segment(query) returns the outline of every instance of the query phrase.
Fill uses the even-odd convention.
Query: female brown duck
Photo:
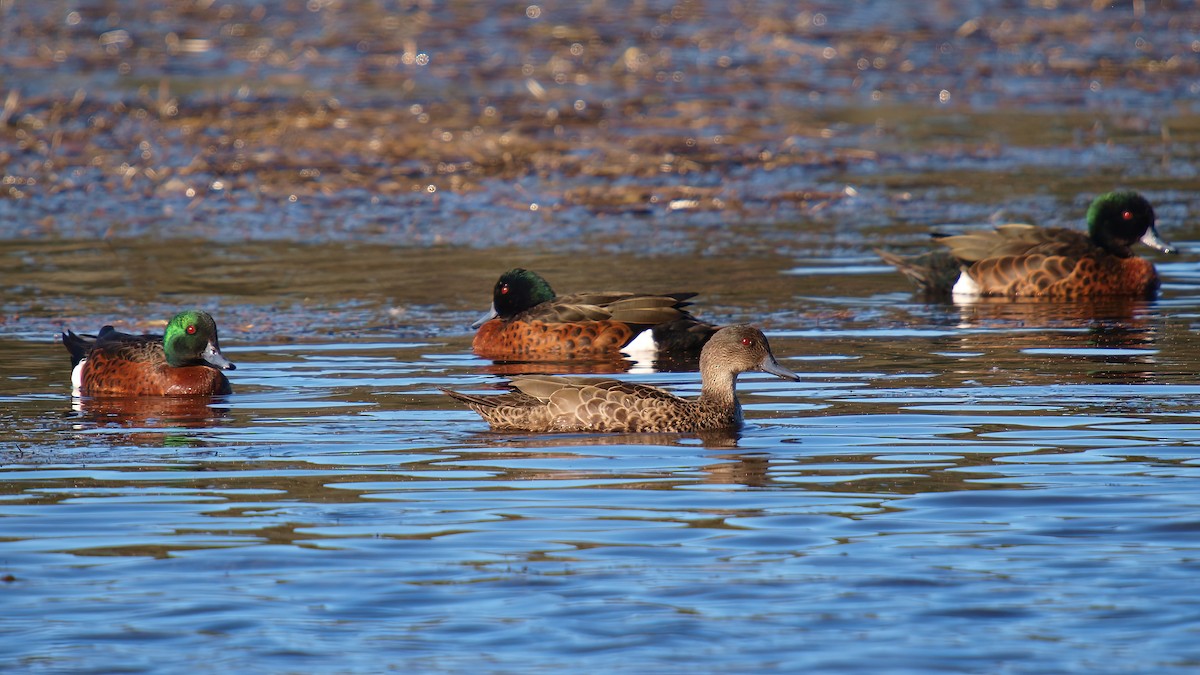
[[[793,381],[800,377],[778,364],[763,333],[750,325],[733,325],[718,330],[703,348],[700,358],[702,389],[700,397],[694,400],[684,399],[658,388],[612,380],[551,376],[514,378],[511,382],[514,392],[498,395],[478,396],[443,390],[482,416],[494,430],[544,432],[691,432],[739,427],[742,423],[742,410],[735,391],[736,377],[742,372],[760,370]]]

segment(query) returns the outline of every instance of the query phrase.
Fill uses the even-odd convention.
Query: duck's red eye
[[[1124,211],[1122,215],[1122,216],[1124,220],[1129,221],[1133,219],[1134,218],[1134,214],[1130,211]]]
[[[748,346],[749,346],[753,345],[754,341],[750,338],[748,337],[744,337],[741,341],[743,345]]]
[[[509,292],[509,288],[507,284],[501,286],[500,291],[500,295],[505,295]]]
[[[188,325],[186,329],[186,333],[190,335],[194,335],[196,333],[196,329],[195,325]]]

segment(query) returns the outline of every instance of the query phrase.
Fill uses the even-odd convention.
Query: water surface
[[[894,3],[757,3],[521,4],[201,3],[164,9],[115,0],[68,4],[0,2],[0,281],[0,667],[16,672],[122,671],[404,672],[1191,672],[1200,661],[1200,549],[1200,386],[1198,236],[1197,13],[1170,3],[938,3],[897,13]],[[749,425],[737,432],[688,435],[499,435],[437,390],[497,391],[516,372],[602,372],[696,396],[695,370],[667,363],[497,364],[471,355],[469,323],[486,307],[497,275],[518,264],[542,272],[557,290],[697,291],[696,314],[718,323],[755,322],[800,383],[750,373],[739,383]],[[924,251],[929,233],[1015,218],[1078,227],[1090,198],[1120,185],[1145,191],[1179,257],[1152,255],[1165,281],[1158,301],[924,303],[871,250]],[[181,306],[204,306],[217,317],[235,394],[210,401],[83,402],[71,398],[61,329],[154,331]]]
[[[219,297],[236,394],[216,401],[126,404],[71,401],[65,351],[50,338],[51,317],[24,316],[4,341],[3,540],[6,664],[23,669],[119,668],[157,672],[179,655],[205,655],[206,667],[333,671],[531,669],[670,670],[686,661],[710,672],[764,668],[878,672],[1186,669],[1196,661],[1196,599],[1185,591],[1196,572],[1198,398],[1192,318],[1200,304],[1195,281],[1182,279],[1157,303],[925,305],[898,291],[895,274],[850,271],[871,293],[828,297],[823,290],[835,266],[791,263],[773,270],[760,259],[754,296],[779,310],[766,315],[738,289],[708,284],[700,309],[722,321],[761,320],[782,363],[804,375],[800,383],[747,374],[739,387],[751,422],[742,432],[699,435],[538,436],[490,433],[479,419],[437,392],[437,387],[490,390],[515,368],[469,355],[469,311],[395,275],[422,327],[389,323],[395,297],[367,287],[340,311],[352,329],[326,327],[338,314],[339,274],[312,272],[328,291],[261,305],[228,291]],[[640,371],[623,376],[695,396],[696,373]],[[302,246],[273,252],[269,275],[309,268]],[[654,274],[687,261],[607,261],[651,274],[630,284],[659,286]],[[391,250],[376,255],[414,266],[427,252]],[[571,259],[548,257],[544,266],[568,279]],[[736,278],[743,263],[715,264],[717,277]],[[104,295],[78,306],[86,316],[110,300]],[[225,262],[234,278],[258,266]],[[467,296],[485,302],[488,285]],[[47,308],[66,299],[48,291]]]

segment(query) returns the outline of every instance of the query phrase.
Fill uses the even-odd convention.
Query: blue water
[[[818,328],[780,322],[769,333],[780,361],[804,375],[800,383],[747,374],[739,386],[750,424],[735,434],[615,436],[495,434],[436,387],[485,388],[503,383],[489,363],[469,355],[469,330],[453,327],[458,313],[440,313],[448,337],[414,342],[375,337],[271,344],[225,337],[236,394],[208,405],[175,407],[72,405],[66,384],[65,351],[47,340],[8,341],[5,349],[27,374],[3,368],[6,421],[0,524],[3,666],[22,671],[216,672],[546,671],[1063,672],[1190,671],[1200,660],[1200,595],[1188,590],[1200,568],[1200,432],[1190,322],[1140,302],[1133,337],[1094,324],[1081,335],[1114,335],[1123,348],[1082,347],[1079,325],[1028,332],[1028,323],[995,318],[955,329],[962,308],[929,306],[905,298],[879,316],[878,295],[829,301],[851,312]],[[694,372],[632,372],[623,376],[695,396],[699,385]],[[1195,288],[1174,298],[1175,314],[1197,306]],[[874,327],[913,314],[926,317],[900,329]],[[886,274],[865,281],[891,285]]]

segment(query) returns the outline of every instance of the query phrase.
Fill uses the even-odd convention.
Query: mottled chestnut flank
[[[1146,199],[1133,191],[1110,192],[1095,199],[1087,212],[1088,234],[1064,228],[1044,228],[1023,224],[1006,224],[991,230],[937,238],[948,249],[910,260],[884,251],[877,251],[883,259],[914,281],[921,290],[931,295],[1035,297],[1074,299],[1102,296],[1153,297],[1160,285],[1154,264],[1133,254],[1132,246],[1139,241],[1164,253],[1176,251],[1158,236],[1153,208]]]
[[[658,295],[621,292],[583,292],[559,297],[541,276],[524,269],[516,268],[504,273],[494,286],[492,309],[473,325],[478,331],[473,341],[474,352],[486,358],[566,358],[616,355],[645,331],[650,330],[655,348],[660,351],[697,353],[716,330],[714,326],[696,319],[685,309],[696,293],[674,293]]]
[[[713,335],[701,352],[700,363],[702,390],[698,400],[683,399],[659,388],[609,379],[542,376],[521,377],[511,380],[512,392],[498,395],[478,396],[443,390],[482,416],[494,430],[541,432],[690,432],[740,427],[742,420],[742,411],[735,392],[736,378],[742,371],[761,370],[793,381],[800,378],[778,364],[763,333],[753,326],[738,325],[722,328]]]
[[[495,358],[518,357],[531,357],[541,355],[569,357],[576,356],[615,354],[636,335],[628,324],[615,321],[583,321],[571,323],[548,323],[541,321],[518,321],[506,322],[497,319],[486,322],[479,329],[473,341],[474,351],[481,356]]]
[[[78,335],[70,331],[62,334],[63,343],[71,354],[73,369],[73,382],[79,394],[89,396],[148,396],[211,395],[231,393],[230,383],[221,370],[231,370],[236,367],[220,353],[216,323],[208,313],[196,309],[177,314],[171,319],[163,335],[134,335],[117,332],[112,326],[104,326],[96,336]]]

